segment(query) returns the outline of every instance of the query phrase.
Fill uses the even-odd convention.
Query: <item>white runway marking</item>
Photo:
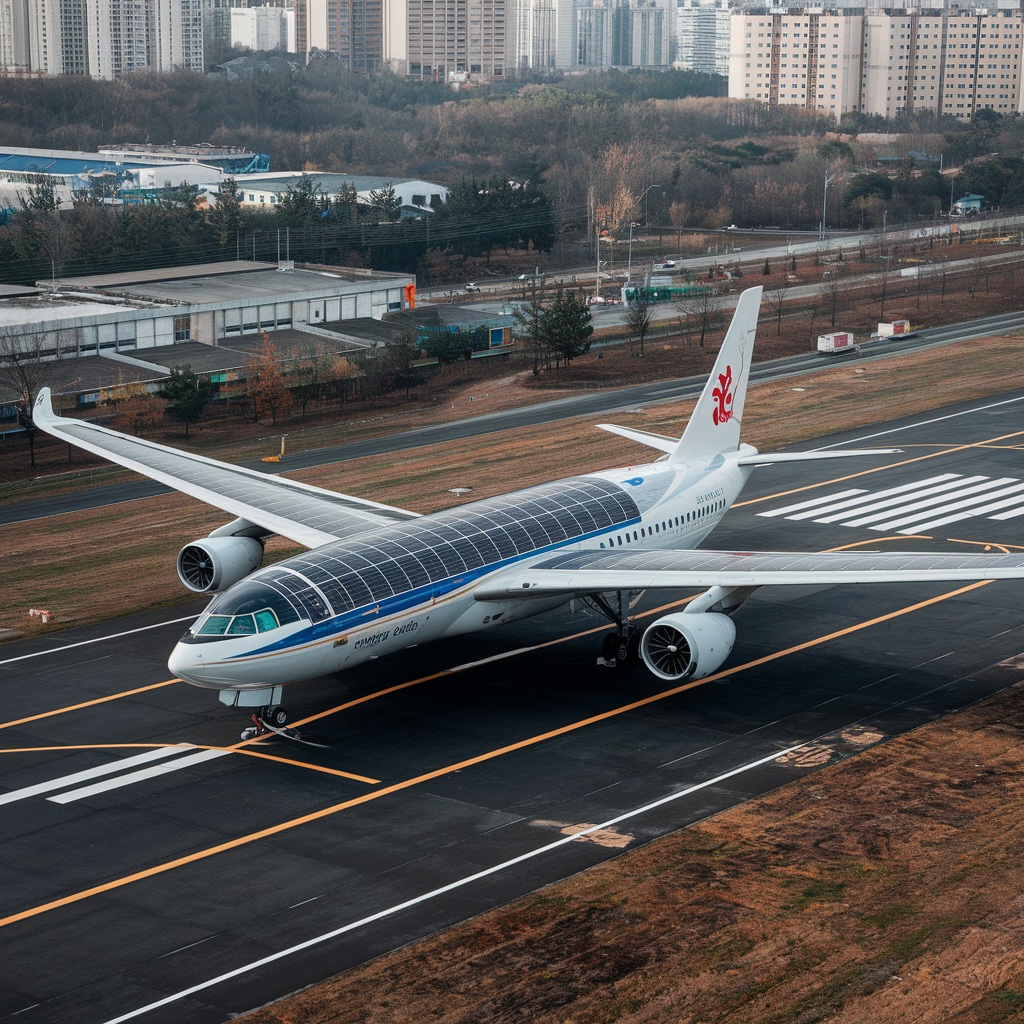
[[[788,513],[809,508],[821,509],[819,507],[837,499],[846,498],[853,495],[860,495],[869,494],[867,490],[854,488],[823,497],[819,497],[757,514],[763,517],[772,517],[785,515],[789,518],[797,518],[793,516],[789,516]]]
[[[183,744],[158,748],[59,778],[27,787],[0,795],[0,805],[10,803],[44,793],[49,792],[105,775],[112,774],[128,768],[173,755],[195,747],[190,744]]]
[[[905,535],[919,533],[954,522],[985,516],[993,520],[1005,520],[1024,515],[1024,482],[1012,477],[963,476],[958,474],[942,474],[880,491],[841,491],[819,498],[758,513],[762,517],[784,517],[791,520],[808,520],[823,524],[836,524],[851,528],[864,527],[876,531],[896,531]]]
[[[192,621],[199,616],[191,615],[185,617],[164,621],[147,626],[82,641],[33,653],[6,659],[0,661],[0,666],[23,660],[63,651],[81,646],[117,638],[163,626],[184,622]]]
[[[1017,397],[965,410],[955,413],[929,419],[850,439],[819,448],[811,449],[811,451],[825,451],[848,444],[854,444],[893,433],[933,424],[960,417],[1023,401],[1024,397]]]
[[[156,777],[229,754],[231,750],[213,749],[203,750],[171,762],[144,769],[111,779],[46,798],[52,802],[64,804]]]
[[[120,1024],[214,986],[405,910],[426,902],[573,842],[592,833],[613,827],[622,822],[771,762],[802,747],[805,742],[785,749],[776,751],[767,756],[624,813],[606,821],[445,885],[441,887],[270,955],[107,1021],[106,1024]]]

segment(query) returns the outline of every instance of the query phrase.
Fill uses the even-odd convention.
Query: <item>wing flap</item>
[[[43,431],[305,546],[315,547],[374,528],[413,518],[418,514],[218,461],[123,434],[95,424],[57,416],[52,411],[49,389],[43,388],[36,401],[32,421]]]
[[[981,555],[934,553],[819,552],[752,552],[657,550],[616,553],[599,551],[555,557],[487,582],[473,593],[477,600],[495,601],[631,590],[783,585],[934,582],[1024,578],[1024,553],[1009,555]]]

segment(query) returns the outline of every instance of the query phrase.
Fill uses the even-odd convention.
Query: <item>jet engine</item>
[[[198,593],[210,593],[223,591],[256,569],[262,561],[264,550],[263,542],[257,538],[245,536],[211,536],[186,545],[179,553],[177,559],[177,570],[179,577],[187,588]]]
[[[645,632],[641,640],[640,650],[643,661],[652,672],[661,679],[673,681],[689,678],[702,678],[716,671],[730,654],[735,641],[736,629],[732,619],[722,613],[707,612],[695,614],[673,614],[655,621]]]

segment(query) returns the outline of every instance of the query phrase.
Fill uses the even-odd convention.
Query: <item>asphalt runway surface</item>
[[[201,601],[0,647],[0,855],[5,883],[0,891],[0,1018],[28,1022],[220,1022],[777,787],[998,691],[1020,677],[1020,669],[997,664],[1024,651],[1024,581],[974,584],[762,588],[737,615],[737,648],[717,675],[677,687],[657,680],[639,664],[616,670],[595,665],[606,624],[577,607],[485,632],[419,647],[286,690],[286,705],[311,747],[276,738],[236,747],[244,713],[218,704],[215,693],[170,681],[164,659]],[[902,455],[759,468],[706,546],[733,549],[903,548],[952,551],[1024,546],[1024,425],[1024,393],[1015,393],[823,439],[808,448],[845,443],[901,447]],[[644,625],[685,593],[647,593],[635,609]],[[573,829],[604,828],[575,839]]]
[[[240,464],[265,473],[285,472],[523,427],[574,417],[609,414],[636,406],[663,403],[698,396],[707,380],[706,375],[679,379],[656,381],[624,388],[584,392],[579,395],[352,442],[287,455],[280,463],[244,462]],[[837,359],[860,365],[873,360],[1024,328],[1024,312],[1012,312],[925,330],[908,339],[866,343],[859,352],[836,357],[815,352],[753,364],[751,383],[777,380],[793,375],[835,368]],[[141,479],[38,499],[33,499],[0,506],[0,526],[167,493],[169,488],[150,480]]]

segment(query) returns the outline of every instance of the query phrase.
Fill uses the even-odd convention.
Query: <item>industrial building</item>
[[[0,330],[17,331],[31,349],[38,345],[51,354],[98,355],[115,354],[186,342],[215,346],[223,339],[283,330],[300,330],[317,336],[322,324],[368,317],[380,320],[385,313],[415,306],[414,276],[335,267],[316,267],[241,261],[36,282],[37,291],[0,300]]]
[[[759,8],[732,14],[729,96],[755,100],[770,106],[796,106],[841,115],[849,110],[891,117],[917,109],[969,120],[977,110],[988,109],[1004,115],[1020,112],[1022,96],[1020,87],[1022,19],[1021,8],[1007,0],[999,0],[999,7],[972,9],[840,10]]]
[[[325,173],[283,172],[271,175],[241,175],[236,178],[244,206],[268,209],[276,207],[289,189],[294,189],[303,178],[311,179],[318,192],[328,198],[337,197],[342,188],[355,187],[358,202],[372,206],[371,193],[391,185],[400,203],[403,217],[430,215],[434,206],[447,200],[448,188],[438,183],[408,178]]]

